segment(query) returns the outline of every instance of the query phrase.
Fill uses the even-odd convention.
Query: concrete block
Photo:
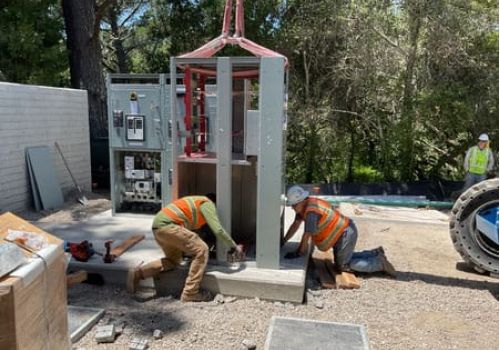
[[[162,339],[164,334],[161,330],[157,329],[153,332],[153,338],[156,340]]]
[[[347,350],[369,350],[369,344],[365,326],[360,325],[321,321],[272,316],[270,325],[264,349],[269,350],[288,349],[286,350],[320,349],[333,348]]]
[[[115,326],[116,325],[113,324],[109,325],[101,326],[97,327],[95,335],[95,339],[97,343],[110,343],[115,341],[116,332],[115,331]]]
[[[225,296],[221,294],[217,294],[214,299],[213,301],[216,303],[221,304],[225,302],[224,297]]]
[[[242,350],[255,350],[257,346],[254,340],[244,339],[241,344],[242,346],[241,345]]]
[[[139,338],[135,337],[137,338],[133,338],[129,345],[129,350],[143,350],[147,349],[148,345],[148,343],[146,339]]]

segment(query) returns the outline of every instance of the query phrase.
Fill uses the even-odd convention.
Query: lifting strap
[[[234,35],[230,37],[230,28],[232,17],[233,0],[226,0],[222,31],[221,35],[205,44],[193,51],[179,56],[181,58],[208,58],[213,56],[228,44],[232,45],[236,45],[258,57],[281,57],[285,59],[285,65],[288,65],[288,61],[286,57],[274,51],[264,47],[244,37],[244,9],[243,0],[236,0],[236,8],[235,31]]]

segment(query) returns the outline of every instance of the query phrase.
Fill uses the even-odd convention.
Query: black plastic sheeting
[[[320,195],[397,195],[420,196],[425,196],[428,200],[435,201],[447,201],[452,200],[453,196],[462,189],[464,181],[453,181],[437,180],[435,181],[403,182],[360,183],[350,183],[340,182],[324,184],[298,184],[303,188],[311,192],[314,187],[320,187]],[[289,184],[287,188],[291,187],[294,184]]]

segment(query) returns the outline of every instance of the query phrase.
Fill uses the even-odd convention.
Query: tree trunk
[[[100,12],[95,0],[62,0],[62,5],[67,37],[67,45],[70,64],[71,84],[74,89],[84,89],[88,91],[90,137],[93,138],[107,136],[107,114],[105,80],[103,76],[101,47],[99,38]]]
[[[127,58],[123,45],[123,41],[121,38],[120,28],[119,28],[117,15],[115,6],[110,6],[109,13],[109,17],[111,29],[112,37],[113,37],[112,41],[115,52],[117,59],[117,65],[119,73],[128,73]]]
[[[402,179],[407,181],[412,180],[414,168],[414,161],[415,157],[414,152],[414,134],[415,124],[414,101],[415,88],[414,83],[415,68],[417,60],[418,46],[418,41],[421,27],[423,4],[419,1],[409,1],[408,4],[409,35],[410,49],[407,56],[406,63],[406,69],[404,75],[403,106],[402,104],[403,140],[403,152],[404,156],[401,169],[402,173]]]

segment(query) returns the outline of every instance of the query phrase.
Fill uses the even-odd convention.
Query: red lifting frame
[[[236,0],[236,10],[235,33],[231,38],[229,31],[232,18],[232,14],[233,0],[226,0],[224,15],[223,26],[221,35],[195,50],[180,56],[180,58],[208,58],[214,55],[228,44],[237,45],[258,57],[281,57],[285,59],[285,65],[289,65],[286,57],[276,52],[262,46],[244,37],[244,15],[243,0]],[[245,72],[238,72],[241,74]]]
[[[186,131],[186,143],[184,151],[189,158],[191,156],[192,148],[192,137],[191,132],[192,126],[191,128],[192,120],[192,102],[191,97],[192,99],[191,82],[192,77],[191,74],[191,70],[189,66],[186,66],[185,69],[184,83],[185,87],[185,94],[184,98],[185,106],[185,117],[184,119]]]
[[[276,52],[262,46],[244,37],[244,15],[243,0],[236,0],[236,9],[235,32],[231,38],[229,31],[232,19],[232,14],[233,0],[226,0],[224,13],[223,26],[221,35],[195,50],[180,56],[180,58],[208,58],[214,55],[228,44],[233,45],[237,45],[258,57],[282,57],[285,61],[285,66],[289,65],[286,57]],[[199,82],[200,94],[200,100],[198,101],[200,130],[201,135],[199,147],[201,151],[205,151],[206,141],[205,91],[205,78],[208,76],[216,76],[216,71],[207,69],[198,68],[194,68],[187,66],[180,66],[185,72],[184,82],[186,90],[185,98],[186,114],[184,119],[187,135],[186,139],[185,152],[188,157],[191,157],[192,149],[193,135],[191,135],[192,125],[192,92],[191,88],[192,74],[200,74]],[[259,69],[252,70],[233,72],[233,78],[238,79],[247,79],[259,77]]]
[[[198,85],[200,92],[199,101],[198,99],[199,112],[200,136],[200,140],[199,147],[200,151],[205,152],[206,142],[206,126],[205,103],[205,79],[206,79],[204,75],[200,75],[199,78]]]

